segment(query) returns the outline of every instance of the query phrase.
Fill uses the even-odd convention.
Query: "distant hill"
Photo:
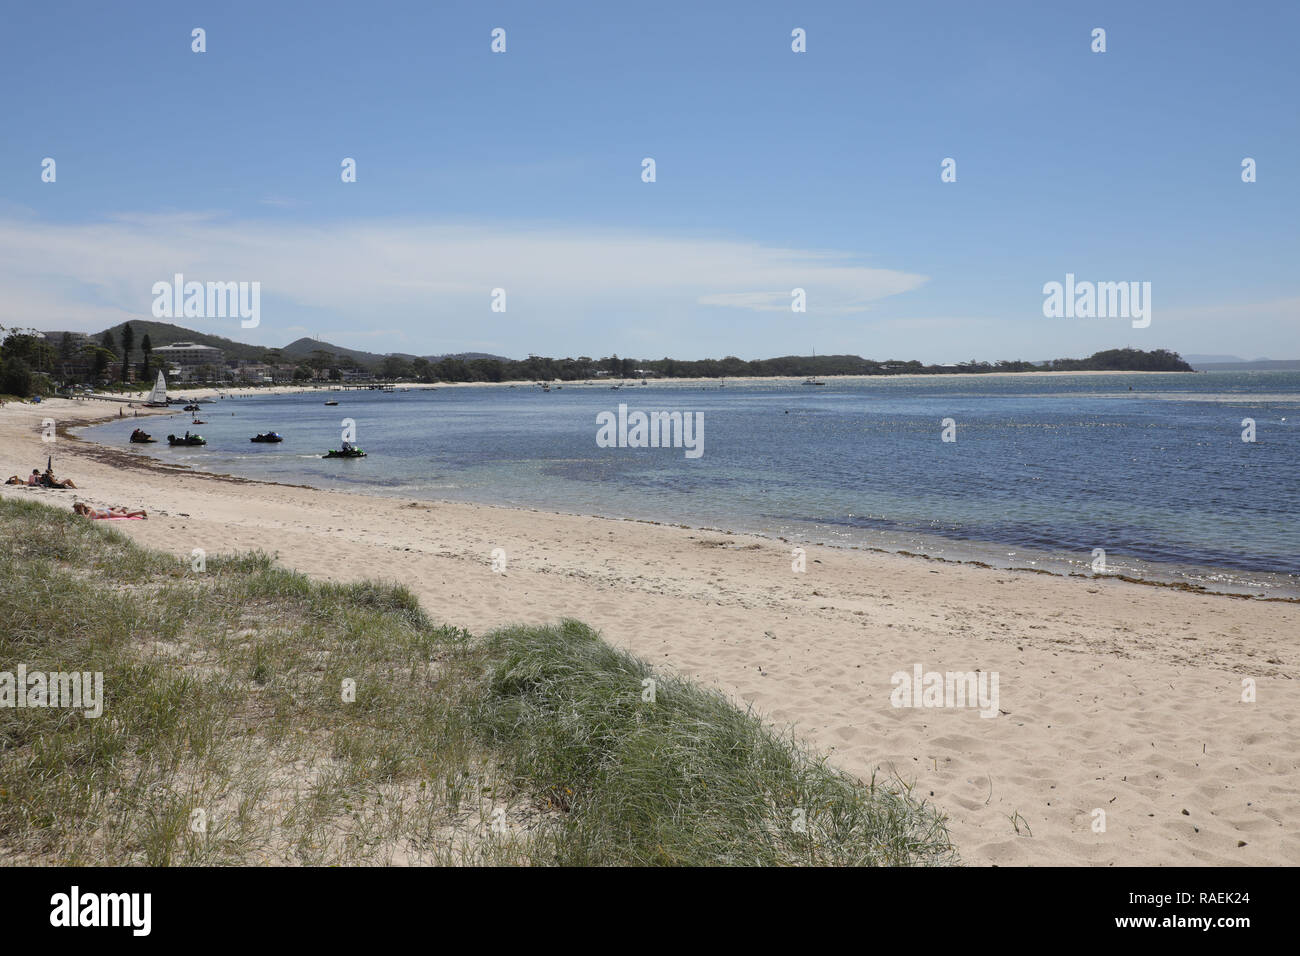
[[[143,357],[140,346],[145,335],[149,336],[151,345],[156,348],[181,342],[191,342],[223,349],[225,358],[259,362],[267,362],[275,348],[238,342],[228,338],[196,331],[168,323],[142,320],[130,320],[134,335],[131,362],[140,362]],[[302,362],[318,350],[335,355],[360,367],[377,370],[388,355],[349,348],[303,336],[279,349],[284,362]],[[509,358],[478,352],[467,352],[423,357],[434,363],[446,359],[466,361],[482,359],[509,362]],[[102,341],[105,331],[110,333],[116,350],[119,346],[122,327],[124,322],[94,333],[79,333],[96,343]],[[48,330],[41,333],[56,347],[64,335],[64,330]],[[408,361],[415,360],[416,355],[405,353],[390,353]]]
[[[282,347],[280,351],[288,359],[302,360],[310,357],[313,352],[318,350],[331,353],[348,359],[363,367],[377,366],[386,356],[361,350],[351,349],[307,337],[302,337]]]
[[[223,349],[226,358],[241,359],[252,361],[263,361],[268,350],[264,347],[237,342],[223,337],[197,332],[167,323],[131,320],[130,324],[134,335],[133,361],[141,359],[140,346],[145,335],[149,335],[151,345],[155,348],[180,342],[191,342]],[[121,328],[126,323],[121,323],[106,330],[111,333],[116,349],[120,341]],[[96,343],[102,340],[104,331],[87,336]]]
[[[314,351],[319,350],[332,353],[355,362],[361,366],[371,368],[377,367],[390,355],[410,361],[420,356],[414,354],[397,352],[381,354],[352,349],[305,337],[294,341],[280,350],[287,358],[299,360],[308,358]],[[480,359],[486,359],[506,362],[511,360],[506,357],[477,352],[467,352],[433,356],[421,356],[431,362],[435,363],[444,359],[457,359],[465,361]]]
[[[995,362],[971,361],[940,365],[897,359],[873,360],[854,355],[785,356],[747,361],[732,356],[697,360],[568,357],[559,359],[533,355],[519,361],[478,351],[418,357],[407,353],[377,354],[304,337],[277,349],[244,343],[166,323],[142,320],[131,321],[135,344],[130,358],[133,365],[143,358],[139,347],[146,334],[155,348],[185,341],[221,348],[226,359],[267,362],[278,352],[280,364],[309,363],[315,351],[334,355],[344,364],[352,364],[383,375],[431,381],[476,381],[579,380],[607,374],[629,377],[647,374],[667,378],[688,378],[930,374],[1095,370],[1190,371],[1194,369],[1176,353],[1166,350],[1109,349],[1083,359],[1059,358],[1040,363],[1017,360]],[[1300,368],[1300,362],[1259,361],[1231,367]],[[108,330],[116,347],[120,342],[121,324]],[[42,332],[55,348],[62,332]],[[87,337],[96,342],[103,340],[103,331]]]

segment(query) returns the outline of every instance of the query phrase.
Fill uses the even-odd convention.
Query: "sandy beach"
[[[601,630],[607,641],[731,695],[830,754],[833,764],[862,777],[896,774],[945,812],[964,862],[975,865],[1300,865],[1300,604],[1205,595],[1098,578],[1067,578],[842,549],[809,547],[806,573],[792,573],[791,547],[781,541],[663,525],[457,503],[416,502],[197,474],[79,440],[62,430],[118,413],[117,402],[54,400],[0,407],[0,475],[25,475],[53,454],[56,474],[76,480],[77,492],[0,486],[0,494],[70,506],[73,500],[147,508],[150,520],[113,523],[140,543],[181,555],[259,549],[316,578],[338,580],[377,577],[406,584],[435,618],[480,632],[511,622],[541,623],[574,616]],[[989,720],[972,708],[917,709],[891,707],[891,675],[919,664],[927,671],[985,671],[999,674],[999,715]],[[51,417],[61,429],[53,443],[42,440],[41,422]],[[1244,678],[1255,680],[1257,701],[1242,702]],[[493,571],[493,549],[505,549],[505,572]]]
[[[1025,378],[1034,379],[1088,376],[1130,376],[1157,380],[1161,377],[1187,375],[1185,372],[1113,371],[1066,371],[991,372],[974,375],[967,373],[903,374],[884,376],[826,376],[825,380],[832,383],[892,380],[929,380]],[[233,385],[228,387],[169,385],[168,393],[171,397],[186,400],[211,400],[220,395],[236,397],[259,395],[315,394],[326,391],[365,388],[364,384],[343,385],[331,382],[319,382],[308,384],[247,386]],[[759,383],[788,384],[803,382],[803,377],[768,377],[739,376],[724,378],[689,378],[649,379],[654,385],[715,386],[724,381],[730,385]],[[400,389],[440,389],[522,387],[534,384],[532,380],[513,380],[500,382],[440,382],[436,383],[406,382],[393,383]],[[615,383],[640,381],[634,378],[611,378],[591,378],[591,387],[606,386]],[[116,396],[123,401],[144,401],[147,390]],[[586,387],[587,379],[558,383],[562,386]]]

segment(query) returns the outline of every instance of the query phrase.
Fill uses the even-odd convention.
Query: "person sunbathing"
[[[97,509],[80,502],[74,502],[73,509],[75,513],[95,519],[132,518],[147,518],[147,512],[142,509],[132,511],[119,506],[113,506],[106,509]]]
[[[62,489],[77,488],[71,479],[60,480],[55,477],[51,470],[47,470],[39,479],[40,483],[49,488]]]

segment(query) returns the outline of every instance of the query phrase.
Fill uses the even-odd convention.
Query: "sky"
[[[1300,359],[1300,55],[1300,4],[1289,2],[815,2],[497,3],[173,2],[9,4],[0,42],[0,326],[95,331],[127,319],[151,319],[156,281],[258,281],[262,300],[256,329],[224,317],[187,318],[177,324],[255,344],[281,345],[305,335],[372,352],[704,358],[846,353],[932,362],[1057,358],[1125,346],[1258,358]],[[1150,320],[1044,316],[1045,283],[1075,281],[1150,283]],[[1092,52],[1094,28],[1105,29],[1106,52]],[[1244,158],[1255,160],[1256,182],[1241,181]],[[356,182],[343,182],[343,159],[356,160]],[[806,31],[806,53],[792,51],[794,29]],[[193,52],[193,29],[205,30],[206,52]],[[806,312],[792,311],[793,289],[804,289]],[[491,51],[495,28],[505,30],[505,53]],[[955,182],[941,181],[943,160],[955,160]],[[654,159],[655,182],[643,182],[644,159]],[[493,289],[505,289],[504,311],[493,311]],[[45,158],[54,159],[54,182],[42,181]]]

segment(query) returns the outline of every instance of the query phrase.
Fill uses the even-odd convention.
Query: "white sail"
[[[155,385],[147,398],[146,404],[151,405],[166,405],[167,401],[166,392],[166,384],[163,372],[159,371],[158,377]]]

